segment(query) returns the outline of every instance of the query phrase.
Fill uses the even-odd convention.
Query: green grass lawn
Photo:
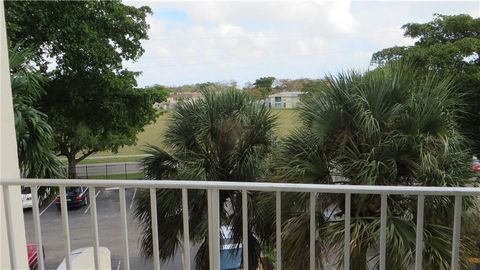
[[[144,131],[138,135],[137,145],[124,147],[120,149],[116,155],[110,152],[101,152],[94,155],[95,157],[106,156],[105,158],[87,159],[81,162],[82,164],[101,163],[118,162],[137,161],[142,159],[142,157],[111,157],[117,155],[135,155],[144,154],[142,150],[144,149],[145,145],[150,144],[160,146],[162,146],[164,134],[169,120],[170,113],[168,112],[158,117],[156,122],[150,125],[146,126]],[[275,131],[280,138],[288,134],[294,129],[299,126],[299,124],[296,118],[297,114],[297,110],[291,109],[277,110],[273,110],[274,114],[278,115],[278,125]]]
[[[272,110],[278,117],[278,125],[276,129],[276,132],[279,137],[283,137],[289,134],[296,128],[300,126],[297,115],[298,115],[297,110],[293,109],[286,109],[280,110],[278,109],[274,110],[276,109]]]
[[[125,179],[130,180],[134,180],[143,179],[144,175],[144,173],[143,172],[139,172],[137,173],[133,173],[127,174],[127,176],[124,175],[126,174],[118,174],[108,175],[108,179],[123,180]],[[105,179],[105,175],[100,175],[98,176],[90,176],[89,179]]]
[[[105,163],[126,162],[135,162],[139,161],[144,157],[142,156],[117,156],[119,157],[112,156],[115,154],[110,154],[110,156],[95,156],[95,158],[88,158],[83,160],[78,164],[92,164]]]

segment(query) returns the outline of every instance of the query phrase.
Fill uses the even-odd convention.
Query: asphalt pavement
[[[113,189],[107,190],[97,190],[97,205],[98,225],[100,246],[107,247],[111,253],[111,261],[112,269],[123,269],[123,258],[122,260],[123,247],[121,235],[121,223],[119,200],[119,193],[117,189]],[[56,269],[65,256],[64,250],[63,233],[61,219],[61,214],[54,203],[46,203],[44,208],[40,210],[41,214],[40,218],[41,222],[42,238],[46,257],[45,262],[46,269]],[[89,206],[74,208],[70,208],[68,212],[71,244],[72,251],[76,249],[85,247],[92,246],[93,234],[91,228],[91,216]],[[153,269],[153,264],[152,259],[145,259],[141,257],[139,243],[139,229],[134,218],[132,213],[133,207],[132,202],[137,190],[135,189],[127,189],[126,194],[128,221],[128,238],[130,258],[130,269]],[[32,214],[31,209],[25,209],[24,212],[27,242],[35,242]],[[182,254],[180,249],[171,261],[161,264],[161,269],[175,270],[182,269]],[[194,265],[194,254],[197,248],[191,247],[191,265]]]

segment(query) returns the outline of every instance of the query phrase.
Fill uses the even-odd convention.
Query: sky
[[[240,2],[224,1],[208,2],[204,1],[178,2],[150,1],[124,1],[126,5],[140,6],[149,5],[154,13],[146,19],[150,26],[149,39],[142,42],[145,53],[136,63],[129,62],[124,65],[131,70],[143,72],[137,79],[139,87],[157,84],[172,86],[205,82],[214,82],[235,80],[239,87],[260,77],[273,76],[279,79],[318,78],[344,71],[351,70],[365,71],[369,68],[372,53],[387,47],[412,45],[416,40],[403,37],[402,25],[411,22],[425,23],[432,20],[434,13],[451,15],[456,14],[469,14],[475,17],[480,17],[480,0],[474,1],[358,1],[338,0],[334,1],[261,1],[244,1]]]

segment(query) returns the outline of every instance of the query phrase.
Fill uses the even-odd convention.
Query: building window
[[[281,97],[275,97],[275,102],[281,102]]]
[[[286,103],[283,103],[283,107],[286,108]]]
[[[281,105],[283,105],[279,102],[275,102],[275,103],[274,107],[277,108],[281,108]]]

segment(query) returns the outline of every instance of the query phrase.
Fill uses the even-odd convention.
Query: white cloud
[[[398,27],[387,27],[379,31],[374,31],[367,33],[368,39],[374,44],[380,47],[405,46],[409,46],[414,44],[416,40],[403,36],[404,31]]]
[[[345,0],[339,0],[332,3],[327,11],[329,19],[337,29],[343,33],[350,33],[354,32],[357,26],[357,23],[353,17],[351,13],[350,7],[351,5],[351,1]]]
[[[135,6],[148,5],[152,7],[154,14],[148,18],[150,40],[142,42],[146,53],[137,63],[128,63],[127,67],[144,72],[139,79],[139,85],[147,85],[157,83],[168,85],[234,79],[242,85],[246,81],[252,81],[261,76],[271,75],[280,78],[319,77],[326,73],[334,73],[343,69],[359,68],[364,69],[368,67],[371,54],[383,48],[398,45],[411,45],[415,41],[403,37],[402,25],[408,22],[426,22],[431,20],[433,13],[454,14],[471,12],[477,9],[474,2],[451,3],[447,2],[353,2],[346,0],[336,1],[262,2],[133,2]],[[183,15],[175,18],[162,15],[171,11]]]

